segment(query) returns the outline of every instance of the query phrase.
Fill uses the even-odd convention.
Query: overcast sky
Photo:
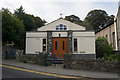
[[[73,14],[79,17],[80,17],[81,20],[85,20],[84,19],[88,12],[90,12],[92,10],[96,9],[100,9],[105,10],[108,14],[109,15],[114,15],[116,16],[118,8],[118,1],[120,0],[0,0],[3,2],[1,3],[0,4],[0,9],[4,7],[4,8],[8,8],[13,13],[16,8],[18,8],[22,5],[25,10],[25,12],[29,14],[33,14],[34,16],[38,16],[43,19],[44,19],[48,22],[50,22],[59,18],[60,17],[60,13],[64,14],[63,15],[63,17],[68,16]]]

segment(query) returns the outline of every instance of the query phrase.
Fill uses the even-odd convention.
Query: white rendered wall
[[[43,52],[43,46],[42,48],[43,39],[46,39],[47,41],[47,33],[45,32],[27,32],[26,35],[26,54],[38,54],[39,51],[40,53]],[[46,45],[47,45],[47,44],[46,43]],[[46,48],[47,50],[47,47]]]
[[[71,39],[77,38],[78,45],[77,46],[78,50],[77,48],[78,52],[72,52],[75,54],[95,54],[95,36],[94,32],[73,32],[73,38]],[[39,54],[35,52],[43,52],[42,49],[42,40],[45,39],[47,40],[47,32],[27,32],[26,35],[26,54]],[[61,37],[67,37],[67,32],[56,32],[52,32],[52,37],[59,37],[59,33],[61,34]],[[73,49],[74,51],[74,47],[73,45]],[[75,40],[71,40],[73,41]],[[71,42],[73,43],[75,42]]]
[[[35,37],[33,38],[40,37],[38,38],[42,37],[40,38],[46,38],[47,36],[47,32],[26,32],[26,37],[32,38]]]
[[[67,32],[52,32],[52,37],[59,37],[59,35],[60,33],[60,37],[67,37]]]
[[[74,46],[73,47],[73,54],[95,54],[95,36],[94,32],[73,32],[73,41],[72,39],[73,43],[73,46],[74,44],[74,38],[77,38],[77,45],[78,43],[77,48],[77,52],[74,52]]]

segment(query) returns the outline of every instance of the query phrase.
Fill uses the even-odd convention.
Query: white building
[[[75,24],[61,18],[59,18],[59,19],[52,22],[46,25],[39,28],[38,29],[36,32],[26,32],[26,54],[32,54],[47,53],[49,54],[50,52],[53,56],[55,54],[57,58],[63,58],[63,54],[73,54],[78,56],[82,58],[94,58],[96,57],[95,50],[95,33],[91,31],[87,31],[86,32],[85,27]]]

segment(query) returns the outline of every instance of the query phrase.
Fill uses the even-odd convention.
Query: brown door
[[[52,55],[54,55],[55,53],[56,58],[63,58],[63,55],[67,53],[67,38],[53,38],[52,41]]]

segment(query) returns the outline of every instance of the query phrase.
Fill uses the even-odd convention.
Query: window
[[[106,35],[106,38],[108,42],[108,35]]]
[[[63,30],[63,28],[60,28],[60,30]]]
[[[77,50],[77,39],[74,39],[74,52],[78,51]]]
[[[112,33],[113,41],[113,47],[115,50],[115,32]]]
[[[60,27],[63,27],[63,24],[60,24]]]
[[[64,30],[67,30],[67,28],[68,27],[64,26]]]
[[[56,26],[56,30],[59,30],[59,26]]]
[[[64,40],[63,42],[63,51],[64,49]]]
[[[65,25],[61,24],[60,24],[56,26],[56,30],[67,30],[67,27]]]
[[[43,51],[46,51],[46,39],[43,39]]]
[[[57,41],[55,41],[55,50],[57,50]]]

